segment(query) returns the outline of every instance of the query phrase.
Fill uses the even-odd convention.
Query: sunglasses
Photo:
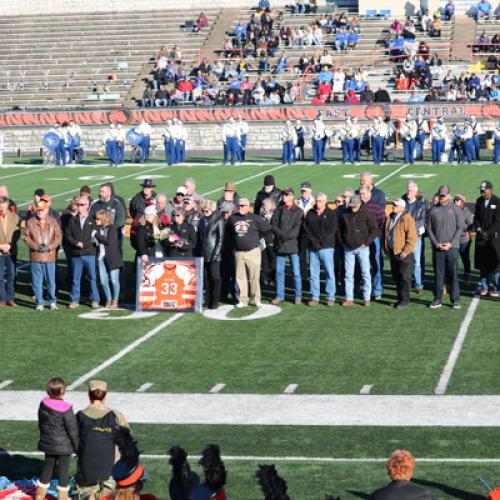
[[[242,204],[238,205],[238,207],[248,207],[250,206],[245,204]]]
[[[78,207],[87,206],[89,205],[87,204],[77,204]]]
[[[177,196],[183,196],[184,198],[185,194],[183,193],[176,193]]]
[[[174,217],[181,217],[184,215],[180,214],[175,214]]]

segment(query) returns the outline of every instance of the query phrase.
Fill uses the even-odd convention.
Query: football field
[[[233,499],[254,500],[262,498],[253,475],[258,463],[275,463],[281,475],[288,481],[290,498],[303,500],[323,499],[327,493],[346,498],[366,498],[372,490],[388,482],[383,461],[396,448],[407,448],[417,456],[416,480],[431,489],[438,498],[485,498],[479,477],[500,486],[500,381],[499,300],[474,298],[477,276],[461,290],[461,310],[453,310],[446,296],[440,310],[427,309],[432,297],[432,262],[427,239],[426,292],[412,295],[409,309],[394,311],[395,290],[386,261],[384,297],[367,310],[359,305],[345,309],[337,304],[333,307],[285,304],[270,306],[275,290],[263,288],[264,307],[238,310],[224,304],[215,314],[138,314],[126,307],[117,311],[66,308],[68,301],[64,261],[59,267],[59,311],[34,312],[25,245],[20,241],[17,307],[0,310],[2,357],[0,372],[0,449],[18,454],[0,454],[0,474],[15,479],[38,475],[42,464],[36,452],[37,439],[36,410],[47,379],[61,375],[71,388],[66,397],[79,409],[85,404],[86,383],[93,377],[108,381],[110,406],[122,411],[130,420],[150,476],[146,489],[165,499],[170,471],[165,453],[172,445],[181,445],[196,457],[207,443],[218,443],[227,461],[229,497]],[[239,167],[224,166],[208,156],[181,166],[166,167],[162,162],[111,168],[98,159],[90,159],[88,165],[71,167],[45,167],[30,159],[16,159],[0,170],[0,184],[5,184],[21,210],[26,209],[37,187],[52,195],[54,208],[63,209],[83,184],[91,185],[94,198],[102,182],[113,182],[116,192],[127,200],[140,190],[141,179],[152,178],[157,184],[156,191],[172,196],[187,176],[196,178],[197,191],[209,199],[221,198],[225,181],[235,182],[238,194],[253,199],[266,174],[274,174],[278,187],[293,187],[298,194],[301,181],[311,181],[314,193],[324,191],[330,199],[347,187],[358,188],[360,172],[370,171],[388,198],[400,197],[410,179],[415,180],[426,197],[431,198],[440,184],[448,184],[453,194],[462,192],[471,203],[478,197],[480,181],[487,179],[500,189],[500,169],[488,161],[469,166],[389,163],[379,167],[367,162],[356,166],[326,163],[319,166],[307,163],[283,166],[277,158],[255,156]],[[127,265],[123,275],[125,303],[133,303],[135,285],[132,262],[133,252],[126,242]]]

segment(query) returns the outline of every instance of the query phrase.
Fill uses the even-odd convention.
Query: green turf
[[[481,474],[493,484],[500,484],[498,464],[485,462],[480,464],[468,462],[449,463],[439,462],[441,458],[467,459],[484,457],[496,458],[498,428],[433,428],[346,427],[328,428],[323,427],[198,426],[133,425],[133,431],[144,454],[165,454],[169,447],[180,444],[192,454],[198,455],[205,445],[212,442],[219,443],[223,455],[234,456],[366,458],[385,458],[396,448],[411,449],[417,458],[414,480],[430,488],[440,498],[460,498],[467,499],[484,498],[478,479]],[[335,493],[344,498],[363,498],[376,488],[386,483],[387,479],[383,462],[333,462],[305,461],[301,462],[275,461],[280,474],[288,481],[290,497],[296,499],[322,499],[326,493]],[[259,461],[249,460],[227,460],[228,480],[228,492],[233,499],[262,499],[253,476]],[[0,422],[0,440],[7,450],[33,451],[37,436],[36,424]],[[166,487],[170,474],[166,459],[146,459],[142,460],[150,476],[146,489],[166,499]],[[14,459],[0,456],[0,468],[16,478],[30,477],[40,471],[40,459],[19,456]],[[435,459],[436,463],[418,462],[422,457]],[[199,471],[195,461],[191,460],[194,469]]]

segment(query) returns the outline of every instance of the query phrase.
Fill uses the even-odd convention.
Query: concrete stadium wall
[[[9,16],[58,13],[63,14],[106,12],[144,11],[165,10],[171,8],[176,11],[183,10],[192,10],[199,11],[204,9],[217,8],[253,7],[257,4],[257,0],[240,0],[236,3],[232,0],[205,0],[201,2],[197,0],[184,0],[180,2],[176,0],[147,0],[147,3],[136,0],[51,0],[44,2],[37,0],[0,0],[0,11],[3,16]],[[289,2],[284,0],[272,0],[272,7],[282,6]]]

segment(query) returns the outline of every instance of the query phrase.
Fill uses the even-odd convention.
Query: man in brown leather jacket
[[[35,204],[36,217],[29,219],[26,223],[24,239],[30,250],[32,284],[35,295],[37,311],[44,311],[43,285],[45,281],[48,294],[48,301],[50,310],[56,310],[56,280],[55,282],[56,269],[57,249],[60,245],[62,236],[60,227],[55,218],[48,215],[50,206],[50,202],[41,200]]]

